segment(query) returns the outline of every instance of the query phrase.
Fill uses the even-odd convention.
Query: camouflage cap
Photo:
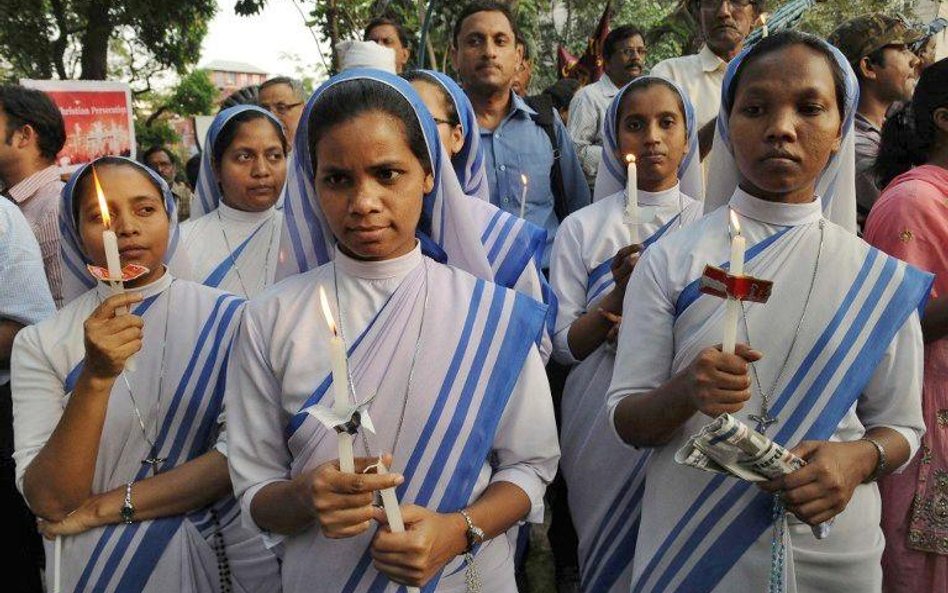
[[[828,42],[835,46],[844,54],[851,64],[855,64],[864,57],[875,51],[888,45],[911,44],[925,36],[923,32],[912,27],[900,18],[888,16],[881,13],[874,13],[858,17],[845,22],[835,29],[828,38]]]

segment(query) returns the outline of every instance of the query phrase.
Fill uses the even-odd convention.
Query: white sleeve
[[[629,280],[623,304],[623,320],[619,330],[616,359],[623,364],[616,364],[607,394],[607,403],[612,430],[621,441],[614,424],[614,412],[620,401],[633,394],[650,391],[670,380],[675,351],[674,336],[674,302],[669,296],[660,279],[665,276],[668,264],[666,255],[653,247],[645,252],[636,266]]]
[[[576,151],[586,177],[591,179],[596,175],[601,158],[602,147],[595,144],[595,139],[599,131],[600,123],[598,111],[594,102],[590,97],[590,92],[580,92],[576,94],[570,103],[567,130],[576,147]]]
[[[668,60],[664,60],[653,66],[650,72],[650,75],[655,76],[659,76],[671,80],[675,80],[670,61]]]
[[[16,485],[22,494],[24,476],[27,468],[47,443],[63,414],[66,398],[63,382],[57,374],[40,343],[40,333],[35,325],[20,331],[15,338],[12,353],[11,363],[14,446],[14,459],[16,467]]]
[[[572,354],[568,341],[568,336],[571,325],[586,312],[586,298],[588,275],[582,259],[582,245],[579,236],[581,230],[577,219],[570,216],[563,222],[555,236],[550,259],[550,282],[557,297],[558,305],[555,332],[553,338],[553,358],[562,364],[572,365],[580,362]]]
[[[541,278],[541,273],[536,266],[531,261],[524,269],[512,288],[517,292],[528,296],[543,304],[544,297],[543,290],[543,284]],[[544,365],[549,361],[553,349],[551,336],[550,336],[545,323],[540,342],[538,346],[541,359]]]
[[[493,473],[489,483],[502,481],[512,483],[524,491],[531,501],[531,509],[526,518],[530,523],[542,523],[544,516],[543,498],[548,484],[552,481],[556,473],[560,452],[550,390],[543,365],[537,352],[531,349],[500,422],[493,444]]]
[[[914,456],[920,446],[921,439],[925,432],[925,426],[922,408],[922,388],[924,360],[924,346],[918,313],[914,312],[900,329],[886,350],[857,404],[856,413],[866,430],[877,427],[886,427],[898,431],[910,445],[910,453],[907,462],[894,471],[901,472]]]
[[[247,306],[244,311],[229,363],[225,396],[228,429],[227,444],[229,466],[235,497],[240,501],[244,525],[258,532],[263,531],[256,525],[250,512],[253,496],[265,485],[275,481],[290,480],[291,455],[284,437],[283,428],[289,420],[281,405],[281,388],[268,361],[266,340],[262,336],[253,315],[253,306]]]

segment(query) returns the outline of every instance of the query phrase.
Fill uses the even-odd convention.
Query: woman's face
[[[216,173],[222,188],[222,199],[229,207],[248,212],[260,212],[268,209],[276,203],[282,190],[286,176],[286,160],[280,136],[272,123],[263,117],[241,123],[233,139],[222,155],[221,162],[216,164]]]
[[[841,119],[838,107],[832,68],[826,57],[805,45],[797,44],[766,54],[748,66],[743,74],[736,93],[729,121],[730,135],[736,162],[742,178],[741,186],[751,194],[766,200],[792,203],[807,202],[813,200],[815,184],[830,158],[839,149],[841,142]]]
[[[422,164],[410,148],[403,123],[388,113],[374,111],[364,113],[330,128],[322,137],[315,149],[315,186],[320,204],[330,227],[345,254],[362,260],[385,260],[407,254],[416,246],[415,231],[420,219],[424,195],[434,188],[434,176],[423,169]]]
[[[624,96],[620,107],[617,131],[618,161],[625,164],[627,154],[636,155],[638,187],[646,191],[660,191],[669,189],[677,183],[677,170],[688,149],[686,123],[678,95],[663,84],[654,84],[646,88],[630,90]]]
[[[437,123],[440,139],[451,159],[463,149],[464,140],[463,130],[460,124],[452,124],[445,103],[446,98],[443,91],[432,83],[422,80],[414,80],[411,84],[423,101]]]
[[[140,279],[126,284],[132,287],[146,284],[158,278],[164,273],[163,260],[168,244],[170,224],[161,193],[145,173],[130,165],[102,165],[95,169],[103,190],[111,219],[111,230],[116,232],[121,265],[136,264],[146,267],[151,271]],[[88,174],[79,189],[78,228],[84,250],[95,266],[106,267],[107,263],[103,245],[102,233],[105,228],[98,202],[92,175]]]

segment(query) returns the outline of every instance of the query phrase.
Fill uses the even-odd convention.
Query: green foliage
[[[147,89],[149,77],[162,70],[173,69],[181,73],[199,57],[201,43],[207,31],[207,24],[216,12],[216,0],[125,0],[118,2],[107,0],[0,0],[0,53],[17,77],[102,79],[108,76],[118,76],[129,81],[143,81]]]
[[[207,114],[212,112],[217,97],[218,91],[208,74],[205,70],[197,69],[185,76],[174,89],[167,102],[167,106],[169,110],[179,115],[185,116]]]
[[[135,129],[136,143],[141,147],[147,147],[159,145],[170,146],[177,144],[181,141],[180,137],[166,120],[155,120],[149,126],[143,118],[137,118],[135,121]]]

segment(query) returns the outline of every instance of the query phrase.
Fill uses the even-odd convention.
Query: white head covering
[[[421,221],[416,232],[425,254],[439,261],[462,269],[480,278],[493,279],[494,275],[488,259],[488,255],[479,235],[480,230],[470,223],[472,202],[462,189],[439,136],[437,126],[421,98],[407,81],[393,74],[377,70],[357,69],[341,73],[321,85],[307,103],[294,141],[296,158],[288,177],[284,212],[286,228],[293,246],[292,255],[300,273],[331,261],[335,240],[320,208],[315,188],[308,123],[314,108],[324,93],[338,85],[357,80],[372,80],[391,87],[408,101],[423,131],[435,181],[433,190],[424,196]]]
[[[678,168],[678,175],[681,193],[699,201],[704,198],[704,190],[699,151],[695,110],[686,92],[675,82],[660,76],[642,76],[627,84],[615,95],[608,108],[604,119],[602,132],[603,144],[602,158],[598,168],[594,192],[594,201],[607,197],[625,189],[627,181],[627,164],[618,160],[617,119],[620,105],[625,94],[631,88],[637,88],[644,82],[657,80],[666,83],[678,93],[684,107],[688,150]]]
[[[123,157],[102,157],[76,170],[62,191],[62,202],[59,214],[59,223],[61,234],[60,251],[63,262],[63,303],[66,304],[95,286],[97,282],[86,267],[92,261],[85,253],[79,232],[76,214],[78,182],[91,167],[108,163],[127,164],[146,174],[159,189],[163,197],[165,209],[169,219],[169,241],[164,257],[164,261],[172,275],[189,280],[191,273],[187,257],[184,249],[180,249],[180,232],[175,200],[168,185],[158,174],[139,162]],[[105,187],[103,191],[108,194],[109,188]]]
[[[844,98],[844,118],[842,124],[842,141],[840,150],[830,158],[817,182],[815,191],[822,199],[824,217],[854,233],[856,229],[855,163],[854,119],[859,99],[859,88],[856,76],[847,60],[840,51],[823,40],[803,33],[782,32],[764,39],[750,48],[745,49],[729,63],[722,87],[721,109],[718,115],[712,154],[714,166],[709,172],[708,184],[705,201],[705,213],[727,204],[738,185],[740,176],[734,157],[729,135],[728,116],[731,107],[729,98],[736,74],[742,63],[749,56],[767,48],[772,41],[788,34],[805,35],[828,48],[845,74],[846,94]]]
[[[490,192],[484,159],[480,143],[480,131],[472,104],[463,89],[452,79],[443,73],[431,70],[419,70],[425,77],[424,79],[439,85],[445,90],[453,103],[463,132],[464,142],[460,151],[451,160],[460,183],[466,194],[490,202]]]
[[[239,105],[222,110],[217,114],[207,132],[201,159],[201,165],[196,186],[195,197],[191,206],[191,218],[196,219],[218,208],[221,198],[221,188],[213,167],[213,159],[214,147],[221,132],[234,117],[248,111],[259,112],[276,125],[285,140],[285,133],[282,123],[268,111],[256,105]]]
[[[340,57],[340,71],[362,68],[369,68],[376,69],[391,73],[396,73],[395,51],[371,41],[364,41],[348,40],[336,44],[336,50]]]

